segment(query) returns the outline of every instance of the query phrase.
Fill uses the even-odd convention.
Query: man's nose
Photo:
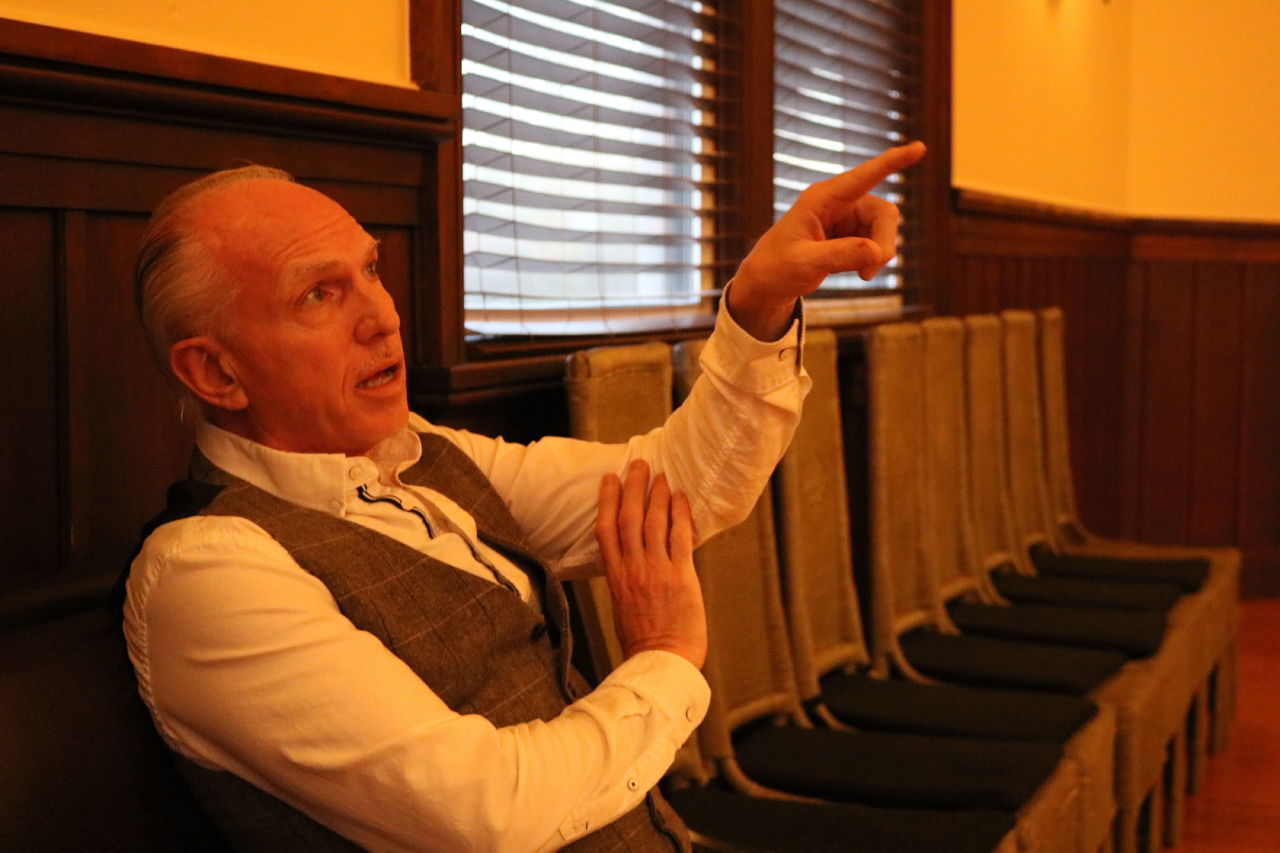
[[[377,282],[365,282],[359,288],[361,303],[361,314],[357,322],[355,332],[357,340],[361,343],[372,343],[379,338],[395,334],[399,331],[400,320],[391,295]]]

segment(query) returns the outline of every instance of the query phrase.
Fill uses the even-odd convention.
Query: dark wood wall
[[[950,277],[936,284],[933,295],[938,313],[962,314],[1061,305],[1066,313],[1070,424],[1078,497],[1085,522],[1099,533],[1163,542],[1239,545],[1244,551],[1246,594],[1280,594],[1280,227],[1102,217],[972,194],[957,194],[953,221],[954,251]]]
[[[439,183],[456,129],[456,104],[425,90],[414,95],[307,74],[288,82],[291,95],[236,88],[237,75],[252,79],[250,66],[158,49],[149,67],[169,69],[165,76],[43,58],[40,52],[87,56],[110,41],[88,36],[77,52],[76,35],[7,21],[0,29],[0,360],[4,428],[0,433],[0,472],[6,487],[0,500],[0,585],[45,585],[118,573],[134,546],[139,525],[161,508],[165,486],[184,472],[190,449],[190,436],[145,348],[133,305],[132,272],[148,213],[162,196],[179,185],[212,170],[253,162],[279,166],[334,197],[381,238],[385,277],[402,312],[408,351],[420,362],[434,354],[431,304],[455,251],[446,243],[457,235],[439,221],[455,222],[456,192]],[[137,45],[107,51],[119,65],[140,64]],[[261,80],[280,82],[280,75],[268,72]]]

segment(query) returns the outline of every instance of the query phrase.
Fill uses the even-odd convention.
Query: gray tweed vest
[[[475,518],[480,538],[525,569],[543,593],[545,620],[507,588],[442,563],[369,528],[281,500],[217,468],[197,453],[192,469],[192,479],[221,488],[200,514],[244,517],[263,527],[303,568],[327,585],[342,612],[359,628],[371,632],[457,712],[481,714],[497,726],[554,717],[590,687],[570,664],[571,642],[566,596],[556,578],[532,557],[515,520],[480,470],[446,438],[422,433],[423,458],[400,476],[405,483],[428,487],[448,496]],[[179,758],[180,767],[199,800],[234,847],[247,851],[332,851],[357,849],[355,845],[288,805],[230,773],[211,771]],[[651,853],[689,850],[685,827],[656,790],[639,807],[563,849]]]

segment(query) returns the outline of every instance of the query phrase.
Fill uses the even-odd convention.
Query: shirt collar
[[[420,419],[411,418],[410,425],[372,448],[366,456],[351,457],[338,453],[301,453],[277,450],[204,422],[197,427],[196,442],[199,449],[215,466],[279,498],[303,507],[339,516],[344,514],[347,497],[362,485],[378,479],[389,485],[398,482],[398,473],[418,461],[421,455],[421,442],[417,433]]]

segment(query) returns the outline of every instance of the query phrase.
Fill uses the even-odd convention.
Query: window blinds
[[[922,0],[775,0],[774,178],[776,215],[786,210],[805,186],[848,169],[886,148],[919,136],[922,65]],[[824,289],[899,287],[910,270],[910,261],[918,236],[914,215],[919,203],[910,172],[888,179],[876,193],[900,206],[903,218],[898,258],[870,283],[852,274],[828,277]]]
[[[715,34],[720,25],[712,4],[681,0],[616,3],[597,0],[463,0],[463,183],[466,326],[475,333],[558,333],[616,331],[648,325],[670,326],[705,310],[703,290],[712,153],[703,134],[716,110]]]

